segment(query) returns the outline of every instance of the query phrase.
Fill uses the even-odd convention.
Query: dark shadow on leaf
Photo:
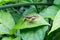
[[[47,35],[46,40],[60,40],[60,28],[56,30],[51,33],[52,34]]]
[[[31,32],[29,31],[35,32],[43,27],[47,26],[45,25],[41,26],[40,26],[33,28],[29,28],[19,30],[21,31],[19,32],[24,33]]]

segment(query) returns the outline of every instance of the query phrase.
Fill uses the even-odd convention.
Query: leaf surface
[[[58,29],[59,27],[60,29],[60,9],[57,13],[57,14],[54,19],[52,28],[51,29],[49,33],[50,33]]]

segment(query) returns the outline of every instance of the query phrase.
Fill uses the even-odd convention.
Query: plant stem
[[[37,5],[34,5],[36,9],[37,13],[39,13]],[[34,2],[36,1],[32,0],[34,4]]]
[[[8,8],[15,7],[21,6],[32,5],[50,5],[48,6],[53,5],[54,5],[54,4],[42,3],[15,3],[17,4],[12,4],[0,6],[0,9]]]
[[[35,5],[35,7],[37,11],[38,14],[39,12],[37,5]]]

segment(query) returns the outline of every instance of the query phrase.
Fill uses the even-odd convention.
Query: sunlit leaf
[[[18,29],[15,35],[18,36],[13,40],[21,40],[21,37],[20,30]]]
[[[15,29],[19,29],[30,28],[39,26],[46,25],[51,25],[49,24],[38,14],[32,13],[34,14],[25,15],[28,16],[36,16],[36,19],[32,20],[30,21],[32,22],[28,21],[31,19],[28,20],[26,19],[24,22],[24,17],[20,18],[20,19],[16,26],[15,25]]]
[[[11,3],[16,2],[18,2],[18,0],[0,0],[0,6],[4,5],[3,4],[11,2]]]
[[[51,29],[49,33],[47,34],[49,34],[59,28],[60,28],[60,9],[54,19],[52,28]]]
[[[60,0],[54,0],[54,4],[60,5]]]
[[[5,37],[1,39],[4,40],[22,40],[18,38],[20,37],[15,38],[9,37]]]
[[[13,18],[10,13],[7,11],[6,13],[5,11],[2,10],[0,11],[0,27],[2,27],[3,30],[0,29],[0,31],[2,31],[3,33],[2,34],[4,33],[4,31],[6,32],[14,28],[13,27],[15,26],[15,23]],[[6,29],[6,30],[5,30]],[[3,31],[4,30],[4,31]]]
[[[21,30],[21,35],[23,40],[44,40],[45,34],[48,28],[48,26],[46,26],[42,27],[40,29],[40,27],[28,29]]]
[[[1,40],[14,40],[10,37],[5,37]]]
[[[53,20],[55,16],[59,9],[58,7],[54,6],[48,6],[50,7],[46,8],[41,12],[40,11],[40,15],[44,17],[45,18],[51,18]]]
[[[6,27],[2,24],[0,24],[0,34],[9,34],[9,31],[7,27]]]
[[[42,18],[39,14],[37,14],[34,6],[32,6],[32,7],[28,9],[24,12],[23,17],[21,17],[17,24],[16,23],[15,29],[19,29],[30,28],[39,26],[44,25],[50,25],[44,20],[43,16]],[[36,16],[37,18],[33,21],[32,19],[32,22],[27,21],[25,20],[24,22],[25,16],[29,16],[27,17],[32,16]]]

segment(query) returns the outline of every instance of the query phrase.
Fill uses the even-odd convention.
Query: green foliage
[[[6,37],[1,40],[12,40],[12,38],[10,37]]]
[[[3,30],[0,30],[1,32],[1,34],[8,34],[11,29],[15,26],[15,24],[14,20],[9,11],[6,12],[2,10],[0,12],[0,27],[1,25],[0,29],[1,29]],[[5,32],[5,30],[6,30],[6,31]]]
[[[40,11],[40,15],[41,15],[45,18],[52,18],[50,19],[54,20],[54,18],[56,15],[59,9],[57,6],[49,6],[49,7],[44,9],[44,11],[43,9],[41,13]]]
[[[5,37],[1,40],[20,40],[19,37],[15,38],[9,37]]]
[[[0,6],[1,6],[5,9],[0,9],[0,40],[60,40],[59,36],[60,38],[60,6],[59,8],[60,4],[59,6],[60,2],[59,4],[60,0],[53,0],[55,1],[49,0],[0,0]],[[12,4],[14,5],[9,5]],[[7,7],[9,8],[4,8]]]
[[[29,20],[27,21],[28,20],[24,20],[23,16],[19,21],[15,27],[17,27],[14,29],[19,29],[30,28],[39,26],[46,25],[50,25],[38,14],[32,13],[34,14],[30,14],[26,16],[35,16],[39,17],[34,20],[31,21],[33,22],[29,22]]]
[[[6,3],[11,2],[11,3],[16,2],[18,2],[18,0],[12,0],[14,1],[10,0],[0,0],[0,6],[1,6]]]
[[[43,26],[45,27],[42,26],[40,27],[29,29],[27,29],[21,30],[21,35],[23,40],[44,40],[45,35],[48,28],[48,26]]]
[[[54,0],[54,4],[60,5],[60,0]]]
[[[60,16],[59,17],[60,13],[60,10],[59,10],[54,19],[52,28],[51,29],[49,33],[50,33],[59,28],[60,28],[60,18],[59,20]]]

